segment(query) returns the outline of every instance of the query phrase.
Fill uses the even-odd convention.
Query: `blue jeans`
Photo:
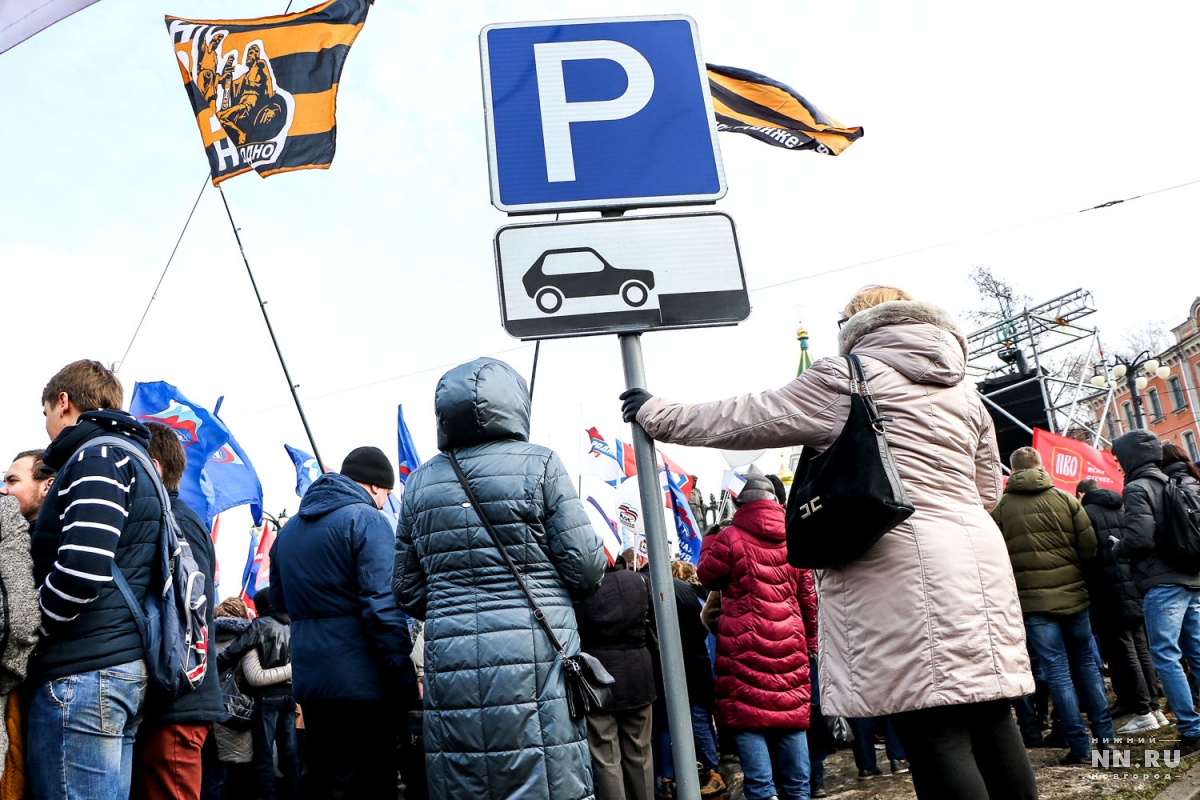
[[[1144,619],[1152,659],[1170,706],[1176,717],[1179,734],[1188,737],[1200,737],[1200,714],[1195,713],[1191,690],[1180,660],[1185,656],[1193,669],[1200,668],[1200,590],[1176,585],[1164,585],[1151,588],[1144,595]]]
[[[694,745],[697,759],[706,770],[716,770],[718,766],[718,754],[711,714],[710,710],[703,706],[691,705],[691,717]]]
[[[145,661],[140,660],[54,679],[37,686],[31,695],[26,748],[31,796],[37,800],[109,800],[129,797],[134,741],[147,691],[147,673]]]
[[[1093,656],[1093,642],[1087,610],[1075,614],[1061,615],[1034,613],[1024,615],[1029,646],[1036,656],[1049,685],[1051,696],[1072,754],[1086,756],[1091,752],[1091,742],[1083,722],[1080,706],[1087,712],[1091,724],[1092,736],[1101,741],[1114,739],[1114,733],[1106,692],[1101,674]],[[1072,679],[1073,668],[1078,678],[1078,686]]]
[[[734,732],[744,777],[744,793],[746,800],[765,800],[776,795],[783,800],[807,800],[810,796],[809,784],[810,768],[806,734],[804,730],[742,730]],[[776,777],[781,791],[776,791]]]

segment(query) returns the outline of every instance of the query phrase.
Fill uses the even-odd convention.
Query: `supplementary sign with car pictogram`
[[[672,16],[494,24],[484,28],[480,36],[492,203],[508,213],[611,207],[640,207],[711,202],[723,197],[726,190],[707,75],[695,23],[689,16]]]
[[[513,336],[530,339],[734,324],[748,317],[750,306],[732,219],[725,214],[710,213],[614,218],[506,226],[496,233],[495,246],[504,328]]]

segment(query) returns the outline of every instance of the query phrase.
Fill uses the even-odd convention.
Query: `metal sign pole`
[[[659,653],[663,672],[665,697],[676,776],[677,797],[683,800],[698,800],[700,791],[691,721],[691,714],[670,562],[667,536],[662,515],[658,510],[663,505],[653,442],[637,422],[632,424],[633,442],[645,528],[649,568],[659,641]],[[623,334],[619,336],[627,388],[645,387],[644,367],[639,334]]]

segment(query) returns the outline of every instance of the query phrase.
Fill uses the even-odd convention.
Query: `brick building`
[[[1200,419],[1196,412],[1200,399],[1200,296],[1191,305],[1188,319],[1172,329],[1176,343],[1156,356],[1158,362],[1170,372],[1165,379],[1138,372],[1148,380],[1145,388],[1140,391],[1144,426],[1162,440],[1175,442],[1196,461],[1200,461]],[[1117,381],[1110,405],[1106,396],[1097,397],[1091,404],[1098,420],[1104,411],[1100,433],[1109,441],[1124,433],[1137,428],[1137,415],[1129,382],[1137,377],[1132,373]]]

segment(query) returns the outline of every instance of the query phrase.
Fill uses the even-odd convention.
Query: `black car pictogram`
[[[655,284],[653,272],[649,270],[616,268],[609,263],[590,246],[547,250],[541,254],[521,280],[528,294],[543,313],[552,314],[561,309],[564,298],[574,298],[619,295],[626,304],[636,308],[645,304]]]

